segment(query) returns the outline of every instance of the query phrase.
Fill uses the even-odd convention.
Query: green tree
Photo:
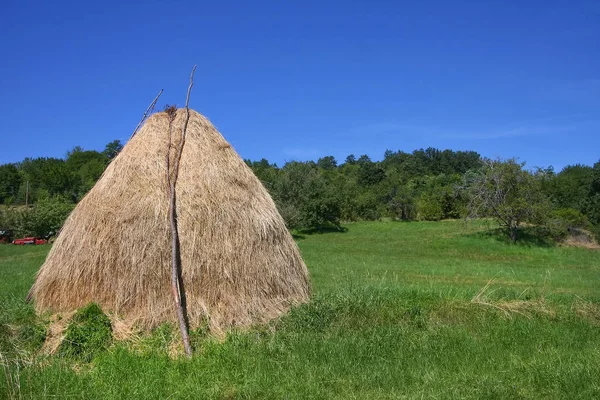
[[[520,227],[523,222],[541,223],[550,210],[549,200],[542,190],[540,180],[529,172],[523,169],[524,163],[520,163],[513,159],[504,160],[483,160],[483,166],[477,173],[466,175],[468,180],[469,208],[471,215],[478,216],[491,216],[505,229],[513,243],[517,241]]]
[[[124,146],[120,140],[114,140],[106,145],[105,148],[102,153],[106,156],[109,161],[113,159],[120,153]]]
[[[600,239],[600,161],[594,164],[592,171],[590,186],[583,212],[586,214],[589,220],[595,227],[599,241]]]
[[[13,164],[6,164],[4,165],[0,165],[0,204],[9,204],[13,202],[16,198],[18,194],[21,183],[21,176],[17,167]]]
[[[340,228],[340,202],[337,195],[326,182],[315,163],[311,162],[288,162],[281,170],[274,192],[276,202],[282,215],[290,228],[322,228],[330,226]]]
[[[439,196],[427,192],[423,192],[420,197],[418,203],[417,201],[418,218],[422,220],[431,221],[440,221],[443,217],[443,211],[441,202]]]
[[[385,172],[381,166],[377,163],[373,162],[368,155],[361,155],[356,163],[359,165],[358,183],[362,186],[372,186],[379,183],[384,180],[386,176]]]
[[[276,164],[272,164],[266,159],[264,158],[258,161],[245,160],[246,164],[251,168],[254,173],[268,190],[272,191],[278,178],[279,170]]]
[[[413,186],[409,184],[405,185],[394,185],[389,193],[388,199],[386,203],[386,207],[388,212],[388,215],[394,219],[399,219],[405,221],[415,220],[417,213],[417,208],[415,192]]]
[[[66,165],[65,160],[54,158],[27,158],[17,165],[22,175],[21,184],[18,197],[21,204],[25,203],[26,184],[29,182],[30,194],[29,199],[31,204],[36,201],[38,192],[44,192],[52,196],[58,195],[63,196],[67,196],[76,201],[76,195],[79,184],[79,178]]]
[[[590,187],[592,183],[593,175],[593,168],[585,165],[578,164],[567,166],[559,173],[554,176],[551,176],[548,182],[545,186],[546,190],[558,208],[572,208],[583,211],[585,202],[589,195]]]
[[[50,234],[54,234],[60,230],[65,220],[75,206],[69,200],[56,196],[50,197],[45,194],[41,194],[39,200],[31,207],[7,207],[0,210],[0,227],[8,229],[13,231],[15,237],[30,236],[42,237]]]
[[[327,157],[320,158],[318,159],[317,164],[319,167],[325,170],[332,170],[336,168],[337,166],[337,162],[333,156],[325,156]]]
[[[25,228],[29,233],[39,237],[51,234],[56,234],[61,228],[64,222],[75,206],[69,201],[60,197],[48,197],[50,198],[40,199],[29,212],[26,218]]]
[[[600,194],[600,161],[596,162],[598,163],[595,163],[592,169],[592,175],[591,190],[592,194]]]
[[[80,198],[91,189],[102,174],[108,162],[108,158],[105,154],[95,151],[85,151],[80,146],[67,153],[67,158],[65,164],[70,173],[76,180],[76,186],[72,189],[77,200]]]
[[[417,194],[412,181],[405,179],[405,176],[396,169],[385,163],[385,158],[382,165],[386,168],[386,178],[378,185],[369,190],[378,189],[380,194],[379,201],[382,207],[383,215],[384,215],[396,220],[401,220],[408,221],[416,218],[416,198]]]

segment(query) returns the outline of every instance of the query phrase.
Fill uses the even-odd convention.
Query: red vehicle
[[[43,239],[41,239],[33,237],[25,237],[27,238],[22,238],[13,240],[12,243],[15,245],[38,245],[47,244],[49,240]]]

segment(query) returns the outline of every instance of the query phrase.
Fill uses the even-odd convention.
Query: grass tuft
[[[58,350],[59,355],[70,357],[86,362],[91,361],[95,355],[107,349],[112,340],[112,328],[110,320],[103,312],[99,305],[95,303],[91,303],[83,308],[78,310],[73,316],[65,332],[64,338]]]

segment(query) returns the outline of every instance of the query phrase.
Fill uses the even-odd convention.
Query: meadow
[[[40,351],[48,323],[23,302],[49,246],[23,247],[0,246],[0,398],[188,399],[443,399],[466,398],[479,399],[600,398],[600,250],[556,246],[526,239],[514,246],[495,233],[490,233],[486,222],[443,221],[439,222],[364,222],[345,225],[346,232],[299,233],[295,236],[311,273],[313,289],[312,302],[296,308],[277,321],[242,332],[233,332],[220,341],[200,330],[192,333],[194,352],[192,360],[173,355],[178,331],[164,325],[150,334],[113,342],[107,350],[96,353],[90,362],[59,355],[47,356]]]

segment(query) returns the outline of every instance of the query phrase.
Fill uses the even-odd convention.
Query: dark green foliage
[[[457,187],[461,179],[460,175],[457,174],[448,176],[442,173],[436,176],[431,176],[416,180],[415,183],[419,185],[421,189],[421,195],[418,201],[417,206],[418,218],[422,220],[437,221],[443,219],[455,219],[460,217],[466,205],[466,202]]]
[[[320,170],[315,163],[289,162],[279,172],[279,176],[272,193],[276,200],[281,213],[289,228],[310,228],[339,227],[340,221],[340,207],[336,194],[327,183]]]
[[[337,166],[337,162],[333,156],[327,156],[322,158],[318,159],[317,164],[318,167],[323,169],[326,170],[332,170],[336,168]]]
[[[68,168],[64,160],[55,158],[37,158],[35,159],[27,158],[19,164],[19,169],[23,177],[18,197],[18,204],[25,204],[26,192],[26,184],[29,183],[29,204],[35,203],[41,193],[52,196],[61,195],[76,201],[79,183],[79,179],[76,173]]]
[[[409,185],[393,185],[388,193],[386,204],[387,214],[393,219],[408,221],[413,220],[417,218],[417,207],[414,189]]]
[[[85,151],[80,148],[75,148],[67,154],[66,163],[67,169],[73,173],[77,180],[73,189],[73,194],[78,200],[89,191],[102,174],[109,160],[106,154],[95,151]]]
[[[593,194],[600,194],[600,161],[598,161],[598,162],[594,164],[592,171],[591,183],[591,187],[590,192]]]
[[[20,205],[33,204],[39,199],[50,196],[60,196],[68,199],[72,202],[78,202],[100,177],[109,161],[119,153],[123,146],[118,139],[106,145],[104,152],[92,151],[87,151],[78,146],[67,152],[64,159],[54,158],[26,158],[21,163],[0,165],[0,204]]]
[[[590,228],[591,230],[591,232],[594,237],[596,241],[596,242],[600,243],[600,225],[594,225]]]
[[[585,216],[590,225],[585,227],[595,232],[600,232],[600,161],[592,167],[578,164],[565,167],[561,172],[555,175],[551,168],[542,172],[544,173],[543,186],[544,192],[550,197],[556,209],[569,209],[577,211]],[[547,227],[551,235],[555,237],[562,237],[566,236],[565,230],[567,226],[559,218],[555,217],[551,218]]]
[[[586,215],[591,223],[594,225],[597,232],[600,232],[600,161],[595,163],[592,170],[590,187],[586,202],[583,211]],[[600,238],[600,235],[597,236]]]
[[[99,306],[95,303],[91,303],[76,312],[72,318],[65,332],[65,336],[59,348],[59,354],[88,362],[97,354],[107,349],[111,342],[112,338],[112,328],[109,318],[104,314]]]
[[[547,192],[558,208],[571,208],[583,211],[585,207],[585,203],[591,188],[593,168],[578,164],[565,167],[561,172],[552,177],[545,186]]]
[[[364,187],[372,186],[384,180],[386,176],[385,172],[381,166],[377,163],[372,162],[368,155],[363,155],[358,158],[357,164],[359,165],[358,176],[358,184]]]
[[[274,188],[275,182],[277,181],[279,169],[278,169],[276,164],[270,164],[269,161],[264,158],[258,161],[245,160],[246,164],[252,169],[255,174],[261,181],[265,187],[270,193]]]
[[[325,156],[314,162],[288,162],[281,168],[264,158],[259,161],[244,160],[274,199],[289,228],[312,229],[339,227],[340,221],[379,220],[388,218],[401,221],[455,219],[469,215],[468,204],[473,205],[473,192],[465,189],[464,182],[469,184],[490,172],[482,165],[480,156],[477,152],[444,150],[430,147],[409,152],[386,150],[382,161],[374,161],[367,155],[348,155],[340,166],[334,156]],[[515,239],[521,222],[543,225],[548,234],[550,225],[554,224],[554,237],[564,228],[557,220],[547,219],[553,209],[572,208],[587,216],[592,231],[600,231],[600,161],[592,167],[577,164],[566,167],[556,175],[551,167],[531,172],[514,162],[516,171],[508,173],[513,177],[505,180],[501,184],[527,189],[510,190],[508,202],[515,218],[503,224]],[[0,204],[25,205],[27,184],[29,184],[29,205],[44,199],[59,197],[71,203],[77,203],[96,182],[106,166],[122,149],[123,145],[118,139],[107,144],[103,152],[87,151],[78,146],[67,152],[65,159],[43,158],[27,159],[17,164],[0,165]],[[3,216],[0,209],[0,229],[4,220],[21,232],[42,232],[48,228],[42,225],[56,226],[55,222],[41,223],[38,215],[19,209]],[[489,207],[481,215],[492,215]],[[518,205],[515,198],[525,199]],[[523,211],[534,208],[535,212]]]
[[[109,159],[107,160],[111,160],[117,156],[123,148],[123,145],[120,140],[114,140],[106,145],[105,149],[102,153]]]
[[[391,168],[401,172],[409,178],[427,175],[435,175],[444,174],[448,175],[457,174],[463,174],[470,170],[480,168],[480,155],[472,151],[458,151],[446,150],[442,151],[434,148],[416,150],[411,154],[400,151],[396,152],[388,150],[384,153],[384,159],[383,163],[386,169]]]
[[[0,165],[0,204],[11,204],[15,201],[17,197],[19,192],[19,188],[21,184],[21,176],[17,167],[13,164],[8,164],[4,165]]]

